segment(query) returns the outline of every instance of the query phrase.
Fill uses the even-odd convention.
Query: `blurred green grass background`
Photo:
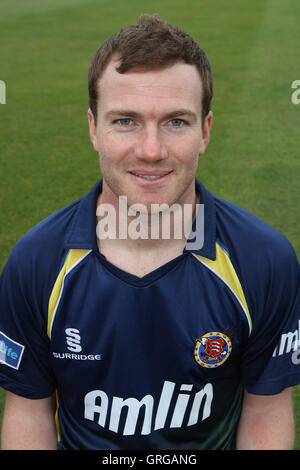
[[[299,257],[300,251],[298,206],[300,183],[299,136],[300,106],[291,103],[291,83],[300,77],[300,59],[298,47],[300,40],[300,5],[298,0],[229,0],[225,2],[196,0],[150,0],[142,7],[138,1],[104,0],[0,0],[0,79],[6,83],[6,105],[0,105],[0,269],[2,269],[9,253],[16,241],[31,227],[45,217],[85,194],[100,176],[97,156],[89,142],[87,114],[88,103],[87,71],[94,52],[107,37],[125,25],[135,23],[141,13],[158,13],[165,19],[187,31],[200,43],[210,59],[214,76],[213,123],[211,143],[199,163],[197,175],[211,191],[244,207],[262,218],[285,234],[293,245]],[[295,386],[296,449],[300,449],[300,388]],[[0,390],[0,418],[3,407],[4,392]]]

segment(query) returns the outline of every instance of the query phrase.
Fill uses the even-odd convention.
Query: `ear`
[[[89,107],[88,111],[89,133],[91,141],[96,152],[97,151],[98,153],[99,150],[97,138],[97,129],[95,123],[94,117],[92,112],[90,108]]]
[[[209,112],[205,118],[202,128],[202,135],[201,146],[199,151],[199,155],[205,154],[204,153],[205,151],[207,146],[208,146],[210,139],[210,131],[212,123],[212,120],[213,116],[212,111],[209,111]]]

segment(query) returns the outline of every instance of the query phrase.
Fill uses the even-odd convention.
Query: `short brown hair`
[[[151,15],[145,15],[140,16],[138,23],[124,28],[107,39],[99,48],[93,58],[89,69],[88,78],[89,100],[90,108],[93,114],[95,122],[97,121],[97,104],[98,96],[97,87],[98,81],[113,54],[117,54],[121,64],[115,69],[120,73],[124,73],[129,70],[135,68],[145,69],[166,67],[180,61],[197,66],[202,82],[203,89],[202,104],[202,116],[203,122],[210,109],[213,92],[212,76],[210,64],[204,52],[199,45],[190,35],[160,18],[157,14]]]

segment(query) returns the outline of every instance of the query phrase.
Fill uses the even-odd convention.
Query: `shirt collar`
[[[80,199],[75,214],[73,222],[65,238],[64,247],[70,249],[90,249],[98,251],[96,232],[96,204],[98,196],[102,189],[102,177],[94,186],[89,193]],[[195,179],[196,189],[200,194],[200,202],[201,206],[195,221],[191,232],[196,233],[196,237],[200,236],[200,240],[190,238],[183,252],[192,252],[213,260],[216,258],[216,250],[215,246],[216,238],[216,214],[214,197],[196,177]]]
[[[65,238],[64,247],[70,249],[90,249],[98,251],[96,232],[96,207],[97,199],[102,190],[102,177],[94,186],[91,191],[79,200],[71,227],[67,233]]]

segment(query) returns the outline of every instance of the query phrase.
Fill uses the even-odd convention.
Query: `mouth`
[[[144,181],[155,182],[159,181],[160,182],[167,178],[173,171],[174,170],[168,171],[150,171],[138,170],[134,170],[129,172],[132,176],[139,179]]]

